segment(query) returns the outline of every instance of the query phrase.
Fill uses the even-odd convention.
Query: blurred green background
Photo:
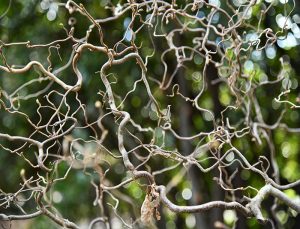
[[[252,84],[268,79],[273,81],[280,74],[285,74],[287,80],[271,85],[260,86],[254,92],[260,106],[264,121],[269,124],[276,122],[282,111],[286,109],[282,120],[290,127],[299,128],[300,118],[299,109],[290,109],[288,105],[275,103],[274,98],[288,87],[292,90],[287,99],[294,101],[299,97],[300,58],[299,54],[300,30],[300,4],[298,3],[289,18],[292,27],[279,36],[285,36],[281,40],[261,51],[252,49],[243,58],[244,72],[256,70],[251,79]],[[86,18],[78,13],[70,15],[64,7],[58,6],[57,1],[13,0],[7,14],[0,19],[0,39],[4,42],[12,42],[29,41],[33,44],[46,43],[67,37],[63,26],[70,29],[68,22],[71,16],[76,20],[74,36],[80,38],[84,36],[90,23]],[[95,190],[90,181],[99,182],[98,178],[93,172],[73,169],[65,180],[56,184],[51,191],[55,207],[65,217],[83,226],[100,213],[98,207],[93,205]],[[161,128],[157,127],[157,117],[148,99],[143,83],[139,82],[135,92],[129,95],[125,101],[124,106],[136,122],[156,129],[155,136],[144,134],[138,136],[145,142],[149,142],[154,136],[156,145],[164,144],[165,149],[179,148],[183,153],[188,152],[199,143],[195,140],[187,144],[178,141],[170,134],[166,134],[164,140]],[[164,109],[171,105],[171,118],[173,128],[182,135],[193,134],[213,129],[212,122],[179,96],[171,97],[165,96],[172,94],[172,86],[167,91],[161,91],[154,80],[149,80],[154,95]],[[225,195],[213,179],[218,173],[217,169],[205,175],[193,167],[189,176],[183,176],[177,186],[173,187],[168,195],[173,201],[181,205],[206,202],[213,199],[224,199]],[[94,105],[102,99],[102,93],[105,89],[98,72],[107,59],[103,54],[85,51],[79,60],[79,68],[84,77],[84,83],[79,93],[80,101],[86,105],[86,111],[90,122],[97,120],[100,110]],[[285,183],[300,180],[300,169],[299,134],[286,131],[278,128],[269,132],[275,147],[276,157],[280,171],[280,182]],[[163,207],[161,207],[162,219],[157,222],[158,228],[199,228],[198,219],[203,220],[211,229],[216,220],[223,221],[227,226],[232,226],[236,216],[230,211],[216,210],[201,214],[175,214]],[[16,191],[21,181],[20,172],[24,168],[27,175],[36,176],[36,171],[24,160],[0,147],[0,189],[7,193]],[[152,38],[146,26],[137,35],[135,43],[141,45],[139,52],[143,58],[155,51],[154,57],[149,58],[147,78],[161,80],[164,69],[160,58],[167,45],[165,37]],[[259,11],[274,3],[261,23],[261,28],[270,28],[274,31],[280,31],[282,17],[293,9],[293,1],[261,0],[252,9],[251,17],[247,22],[255,27],[259,20]],[[200,55],[195,55],[192,61],[178,71],[172,84],[180,84],[184,95],[194,97],[202,85],[201,76],[205,60]],[[198,105],[213,110],[220,121],[220,110],[229,105],[236,105],[236,99],[226,83],[220,83],[207,88]],[[122,99],[140,76],[140,70],[133,60],[120,66],[113,67],[110,81],[118,80],[111,86]],[[32,60],[38,60],[47,67],[48,48],[30,49],[23,45],[2,48],[8,63],[16,66],[25,64]],[[128,218],[137,219],[145,195],[146,187],[134,182],[118,191],[129,196],[135,201],[121,200],[118,210],[119,214]],[[126,31],[131,15],[129,11],[117,20],[101,24],[104,36],[104,42],[111,48],[124,37],[124,44],[130,45],[130,35]],[[0,132],[15,135],[28,136],[34,131],[25,118],[0,110]],[[39,91],[48,86],[49,81],[41,81],[28,86],[17,93],[21,98],[15,104],[33,120],[39,120],[36,99],[23,97]],[[252,141],[253,136],[247,135],[242,138],[234,140],[234,144],[253,165],[261,155],[270,157],[268,145],[264,139],[261,145]],[[9,94],[28,81],[40,77],[40,73],[34,69],[24,74],[13,75],[0,71],[0,90],[4,90]],[[79,0],[94,18],[105,18],[113,14],[104,7],[108,5],[118,6],[118,1],[98,0]],[[258,188],[264,185],[264,180],[256,175],[233,164],[229,169],[230,173],[238,168],[239,174],[233,182],[238,186],[252,186]],[[57,69],[69,60],[72,49],[72,42],[62,42],[58,50],[52,49],[51,58],[53,70]],[[104,125],[110,132],[103,144],[111,151],[118,154],[116,133],[117,128],[113,116],[109,115],[103,121]],[[300,217],[295,215],[284,205],[280,205],[277,216],[286,228],[300,228]],[[116,184],[127,175],[121,161],[107,158],[112,166],[108,174],[110,181]],[[59,228],[43,216],[15,226],[21,228]],[[238,213],[239,219],[236,224],[236,228],[271,228],[271,224],[263,225],[258,224],[255,219],[247,219]],[[244,115],[241,109],[225,111],[233,126],[243,121]],[[178,167],[157,178],[157,183],[166,184],[183,171]],[[153,171],[171,165],[172,161],[154,157],[149,163]],[[178,45],[192,45],[192,39],[198,35],[188,32],[177,37]],[[87,140],[94,134],[91,128],[73,130],[72,135]],[[58,77],[73,85],[76,78],[70,66]],[[257,33],[250,27],[240,27],[240,35],[256,40]],[[169,67],[168,76],[177,65],[173,52],[165,56]],[[0,211],[6,214],[20,214],[19,208],[12,206],[8,208],[1,206]],[[292,198],[300,200],[300,187],[285,192]],[[264,203],[265,214],[271,216],[270,207],[274,200],[269,197]],[[0,16],[9,6],[9,0],[0,0]],[[0,143],[7,147],[17,148],[19,143],[5,141],[0,138]],[[118,219],[111,213],[112,228],[122,228]],[[97,34],[94,30],[88,41],[99,46]],[[67,102],[73,107],[79,106],[71,92]],[[30,159],[34,160],[34,148],[28,148],[24,154]],[[68,167],[68,163],[60,163],[58,170],[62,175]],[[42,120],[48,120],[52,112],[44,111]],[[49,90],[65,91],[57,85],[52,84]],[[56,103],[60,102],[61,97],[53,94],[52,101]],[[212,75],[216,75],[217,70],[211,66],[207,71]],[[25,207],[29,212],[36,207],[33,202]],[[78,114],[79,123],[84,125],[85,121],[82,114]],[[40,102],[46,103],[43,93],[38,98]],[[199,12],[199,16],[207,14],[208,9]],[[234,53],[228,49],[228,55],[234,58]],[[228,10],[226,4],[221,0],[223,9]],[[216,19],[215,24],[221,23],[222,17]],[[177,1],[178,6],[183,5],[185,1]],[[171,29],[174,25],[170,23],[165,29]],[[108,164],[102,163],[103,169],[107,168]],[[108,196],[107,202],[114,203]],[[134,26],[138,29],[138,19]],[[245,98],[241,98],[241,103],[245,103]],[[250,117],[256,119],[254,112]],[[230,1],[235,7],[235,1]],[[92,144],[85,146],[93,148]],[[249,189],[249,195],[254,195]],[[209,39],[216,40],[217,36]],[[128,141],[128,148],[132,143]]]

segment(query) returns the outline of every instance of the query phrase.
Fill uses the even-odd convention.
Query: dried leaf
[[[145,197],[145,199],[142,205],[141,210],[141,219],[142,223],[147,224],[151,222],[154,209],[154,208],[151,201],[151,195],[147,194]]]

